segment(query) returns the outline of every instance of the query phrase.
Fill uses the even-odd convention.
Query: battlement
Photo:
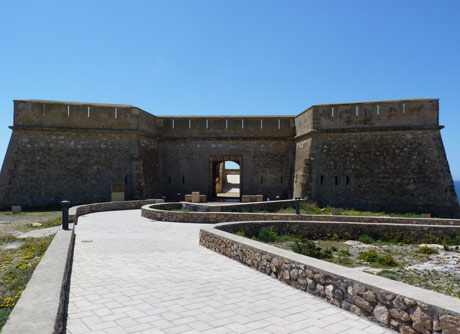
[[[158,130],[160,135],[165,137],[206,136],[233,137],[293,137],[295,133],[295,118],[292,116],[228,116],[217,117],[213,116],[208,117],[198,116],[181,116],[177,117],[158,117]]]
[[[302,135],[313,130],[326,130],[364,128],[394,127],[423,126],[439,126],[439,99],[409,99],[407,100],[398,100],[331,104],[314,105],[303,112],[296,117],[296,135]]]
[[[153,136],[170,137],[210,137],[217,136],[225,138],[240,137],[275,138],[301,136],[316,130],[370,129],[375,128],[400,127],[422,127],[439,126],[439,99],[407,99],[403,100],[380,101],[314,105],[296,116],[155,116],[141,109],[131,105],[69,102],[38,100],[15,100],[14,115],[14,127],[21,127],[123,130],[139,131]]]
[[[124,130],[133,130],[146,132],[153,135],[155,131],[156,120],[154,116],[137,107],[131,105],[115,104],[87,103],[55,101],[37,100],[14,100],[14,127],[21,127],[63,128],[78,129],[101,129]]]

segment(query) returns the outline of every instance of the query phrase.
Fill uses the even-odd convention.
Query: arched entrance
[[[242,181],[243,180],[242,173],[242,155],[209,155],[209,199],[222,201],[229,200],[240,200],[243,186]]]

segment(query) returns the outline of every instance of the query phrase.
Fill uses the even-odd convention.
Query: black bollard
[[[300,213],[300,197],[295,197],[295,204],[296,214],[299,215]]]
[[[69,229],[68,226],[69,221],[68,217],[68,213],[70,205],[70,202],[65,200],[63,200],[62,202],[61,200],[62,212],[62,228],[63,230],[67,230]]]

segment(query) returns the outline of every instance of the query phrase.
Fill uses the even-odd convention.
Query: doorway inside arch
[[[210,193],[215,201],[240,201],[241,191],[241,182],[242,178],[241,171],[241,162],[242,160],[240,156],[210,156],[210,167],[211,171]]]

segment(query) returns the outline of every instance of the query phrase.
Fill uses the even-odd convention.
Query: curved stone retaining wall
[[[202,228],[200,232],[200,245],[229,257],[294,287],[325,299],[332,304],[402,333],[427,333],[460,334],[460,300],[441,294],[362,272],[355,268],[348,268],[298,254],[229,233],[222,230],[240,230],[243,223],[235,224],[226,223],[210,227]],[[249,225],[254,223],[249,222],[244,224]]]
[[[460,219],[418,218],[403,218],[363,216],[323,215],[307,215],[263,213],[252,213],[249,211],[276,211],[282,208],[294,206],[294,200],[287,200],[285,201],[276,201],[253,203],[222,205],[215,205],[183,203],[167,203],[142,206],[142,216],[154,220],[175,222],[196,223],[212,223],[244,221],[266,221],[270,220],[297,221],[327,221],[344,222],[371,223],[400,224],[444,225],[460,225]],[[185,210],[183,211],[171,211],[173,210]]]
[[[77,221],[79,216],[91,213],[107,211],[124,210],[138,209],[145,205],[148,205],[158,203],[164,203],[164,199],[151,199],[147,200],[124,201],[110,202],[106,202],[87,204],[71,207],[69,210],[69,222],[74,223]]]

